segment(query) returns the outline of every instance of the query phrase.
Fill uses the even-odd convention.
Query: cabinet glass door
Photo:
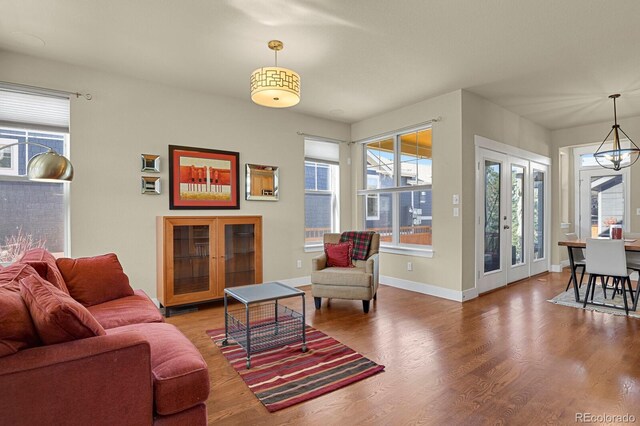
[[[210,225],[177,225],[173,227],[173,257],[174,261],[173,282],[173,295],[180,295],[198,292],[205,292],[210,290]]]
[[[232,287],[252,284],[256,284],[256,246],[255,242],[256,238],[256,226],[253,224],[224,224],[224,279],[225,287]]]

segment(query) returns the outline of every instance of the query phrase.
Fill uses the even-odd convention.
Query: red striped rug
[[[249,388],[271,413],[276,411],[330,392],[383,371],[384,366],[379,365],[322,332],[307,325],[306,336],[308,351],[304,353],[301,350],[301,344],[291,344],[280,348],[253,354],[251,358],[251,369],[246,368],[246,353],[240,346],[232,342],[227,346],[222,346],[221,342],[224,338],[224,329],[208,330],[207,333],[229,362],[242,378]]]

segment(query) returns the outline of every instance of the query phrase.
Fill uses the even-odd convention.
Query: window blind
[[[0,126],[24,128],[65,133],[69,132],[70,101],[68,96],[56,94],[30,93],[22,89],[17,89],[7,85],[0,85]]]
[[[339,143],[324,141],[309,139],[305,139],[305,159],[318,160],[339,164]]]

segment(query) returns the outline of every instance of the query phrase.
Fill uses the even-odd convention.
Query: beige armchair
[[[312,271],[311,275],[312,289],[316,309],[320,309],[322,297],[356,300],[362,300],[364,313],[368,313],[371,299],[377,300],[377,294],[379,271],[379,253],[380,235],[376,232],[372,237],[366,260],[354,260],[354,268],[327,267],[326,253],[312,259]],[[325,243],[339,243],[341,234],[336,233],[325,233],[323,239]]]

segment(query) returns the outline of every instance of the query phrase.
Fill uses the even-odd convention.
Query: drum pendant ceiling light
[[[594,157],[598,164],[604,168],[616,170],[617,171],[625,167],[629,167],[635,163],[640,156],[640,149],[620,127],[617,121],[616,100],[621,94],[613,94],[608,97],[613,99],[614,109],[614,124],[611,131],[607,135],[602,143],[594,155]],[[619,138],[619,131],[629,140],[629,148],[622,148]],[[612,149],[607,149],[603,150],[604,145],[613,131],[613,145]]]
[[[278,67],[277,62],[277,52],[283,49],[283,43],[278,40],[271,40],[267,46],[275,52],[275,66],[258,68],[251,75],[250,82],[251,98],[254,103],[267,107],[280,108],[290,107],[299,103],[300,99],[300,77],[296,72],[286,68]]]

